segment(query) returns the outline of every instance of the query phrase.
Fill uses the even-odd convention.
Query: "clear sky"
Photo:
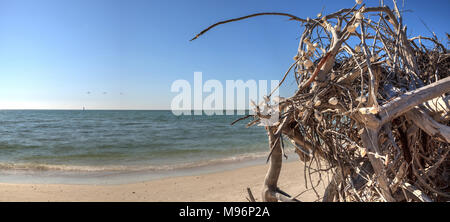
[[[302,30],[298,23],[278,16],[259,17],[224,25],[209,32],[194,42],[188,42],[197,32],[218,21],[259,12],[286,12],[302,17],[315,17],[325,5],[324,14],[353,6],[355,0],[308,0],[273,1],[255,0],[116,0],[0,0],[0,109],[79,109],[84,106],[91,109],[169,109],[171,100],[177,94],[170,91],[171,84],[178,79],[185,79],[192,82],[194,71],[203,71],[203,79],[233,80],[264,79],[280,79],[291,63],[297,49],[298,37]],[[445,32],[449,32],[450,0],[431,0],[425,1],[409,0],[404,2],[404,9],[413,11],[404,14],[410,35],[420,34],[431,36],[419,17],[447,44]],[[281,91],[282,95],[290,93],[294,82],[290,81]],[[368,6],[378,5],[378,1],[365,1]],[[403,0],[398,0],[401,8]]]

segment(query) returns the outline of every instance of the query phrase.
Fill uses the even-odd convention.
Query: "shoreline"
[[[48,170],[41,170],[27,169],[19,164],[17,169],[0,171],[0,182],[19,184],[56,184],[79,185],[118,185],[143,182],[176,177],[189,176],[193,176],[226,171],[264,164],[266,160],[267,152],[261,152],[259,153],[251,153],[218,159],[213,159],[202,161],[160,166],[152,165],[117,165],[97,166],[99,170],[79,170],[82,169],[89,169],[93,166],[61,165],[53,165],[39,164],[34,167]],[[120,170],[108,170],[108,168],[118,169]],[[291,162],[293,159],[289,159],[285,162]],[[73,170],[64,170],[67,168]]]
[[[263,185],[265,175],[268,165],[264,164],[258,164],[260,165],[248,166],[236,169],[230,169],[217,172],[203,173],[196,175],[170,177],[145,181],[141,182],[110,185],[106,184],[82,184],[78,185],[74,184],[48,184],[26,183],[0,183],[0,201],[5,202],[13,201],[24,202],[62,202],[60,201],[91,202],[95,201],[102,202],[139,202],[143,201],[156,202],[169,202],[173,201],[192,202],[238,202],[242,201],[246,202],[247,192],[247,186],[251,189],[257,201],[261,200],[260,195]],[[279,188],[292,195],[296,195],[305,190],[303,170],[303,163],[298,161],[288,161],[283,164],[283,168],[280,175],[279,184]],[[300,201],[313,201],[317,198],[313,191],[308,191],[298,198]],[[321,184],[318,189],[319,194],[324,190],[324,184]]]

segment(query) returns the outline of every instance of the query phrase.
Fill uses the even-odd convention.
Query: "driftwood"
[[[259,13],[217,23],[200,32],[193,40],[219,25],[253,17],[268,15],[286,16],[304,26],[294,63],[285,74],[280,84],[292,72],[299,87],[292,97],[279,99],[280,118],[274,126],[266,126],[269,142],[269,168],[265,178],[262,196],[262,201],[299,201],[277,188],[277,183],[282,167],[283,152],[282,141],[284,135],[293,143],[301,161],[308,165],[308,174],[333,173],[328,186],[320,197],[322,201],[450,201],[450,127],[449,104],[450,82],[449,69],[450,55],[446,47],[439,42],[436,36],[431,38],[419,36],[408,39],[402,17],[395,0],[392,9],[382,3],[374,8],[356,4],[351,8],[343,9],[331,14],[305,19],[285,13]],[[257,105],[254,115],[239,119],[254,118],[250,125],[270,116],[261,114]],[[318,186],[310,180],[311,190]],[[251,202],[255,200],[249,190]]]

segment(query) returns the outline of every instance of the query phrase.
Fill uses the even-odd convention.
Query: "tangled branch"
[[[309,178],[315,173],[323,180],[322,174],[329,173],[333,175],[324,194],[318,196],[324,201],[450,201],[450,114],[450,81],[449,72],[450,53],[436,38],[418,36],[408,39],[406,33],[407,28],[402,22],[401,14],[394,0],[394,11],[385,5],[370,7],[357,4],[349,9],[342,9],[331,14],[312,19],[303,19],[285,13],[260,13],[216,23],[198,34],[193,40],[218,25],[261,15],[283,15],[302,22],[304,29],[299,42],[298,51],[294,58],[295,63],[284,76],[283,81],[292,69],[299,89],[292,97],[282,99],[279,104],[281,114],[278,122],[273,126],[266,126],[270,145],[270,165],[264,184],[263,201],[296,201],[291,196],[279,190],[277,183],[282,164],[282,135],[286,137],[293,143],[300,158],[308,167]],[[265,118],[256,106],[251,125]],[[320,181],[315,184],[311,179],[307,182],[315,190]],[[433,46],[425,46],[424,41]]]

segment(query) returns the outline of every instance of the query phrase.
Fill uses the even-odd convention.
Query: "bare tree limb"
[[[449,143],[450,143],[450,127],[440,124],[428,115],[422,110],[418,108],[414,108],[407,112],[406,111],[405,117],[411,121],[421,129],[431,136],[431,137],[436,138],[444,142]]]
[[[380,126],[387,122],[403,114],[408,111],[414,107],[427,101],[434,98],[444,94],[450,92],[450,76],[436,82],[412,91],[408,92],[401,96],[394,99],[390,102],[382,106],[382,107],[379,113],[380,117]]]
[[[214,24],[203,30],[199,33],[193,38],[189,41],[192,41],[196,39],[211,29],[219,25],[220,25],[241,20],[242,20],[253,17],[265,15],[272,15],[285,16],[290,17],[290,20],[294,20],[302,22],[306,22],[307,20],[299,18],[293,15],[286,13],[268,12],[264,12],[266,13],[257,13],[241,17],[227,20],[218,22]]]

